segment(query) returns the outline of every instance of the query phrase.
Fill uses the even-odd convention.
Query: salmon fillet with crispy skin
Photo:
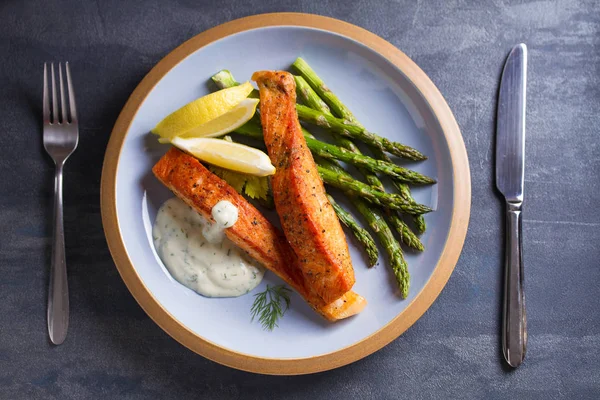
[[[205,218],[212,221],[211,211],[213,206],[221,200],[229,201],[238,208],[238,220],[232,227],[225,229],[226,236],[234,243],[296,290],[315,310],[329,320],[333,321],[349,317],[362,311],[366,304],[366,299],[353,292],[347,292],[339,299],[328,304],[321,299],[307,284],[298,266],[297,258],[282,232],[274,226],[253,206],[238,193],[226,182],[208,170],[195,158],[175,148],[171,148],[153,168],[154,175],[176,195]]]
[[[317,170],[314,160],[302,134],[295,107],[296,103],[295,81],[290,73],[282,71],[260,71],[253,74],[252,79],[256,81],[260,90],[260,112],[265,143],[276,172],[272,179],[272,187],[276,209],[280,217],[284,233],[299,259],[301,269],[310,286],[327,302],[332,302],[351,289],[355,281],[354,273],[345,236],[338,219],[326,196],[324,187]]]

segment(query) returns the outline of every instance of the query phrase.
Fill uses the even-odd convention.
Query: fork
[[[63,82],[62,62],[58,64],[58,71],[60,98],[60,106],[57,97],[54,63],[50,63],[51,88],[48,84],[48,65],[44,62],[43,113],[43,141],[44,147],[56,165],[55,174],[54,223],[50,279],[49,286],[47,315],[49,336],[53,344],[62,344],[66,337],[69,320],[69,300],[65,253],[63,213],[63,167],[67,159],[77,147],[78,141],[78,124],[75,100],[69,65],[66,61],[65,67],[68,95],[68,104],[65,99],[65,86]],[[51,97],[48,95],[51,89]]]

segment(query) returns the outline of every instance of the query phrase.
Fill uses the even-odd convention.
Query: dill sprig
[[[272,330],[278,326],[277,322],[279,318],[283,317],[284,313],[288,310],[290,303],[290,296],[291,290],[284,285],[272,286],[267,285],[266,289],[262,292],[255,294],[255,299],[251,308],[252,322],[257,317],[265,330]],[[285,304],[285,308],[282,308],[282,299]]]

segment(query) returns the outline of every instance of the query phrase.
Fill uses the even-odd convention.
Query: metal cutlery
[[[54,344],[61,344],[65,340],[69,322],[69,300],[65,253],[63,214],[63,167],[66,161],[76,148],[78,143],[78,123],[75,98],[68,61],[64,66],[66,77],[66,93],[63,78],[63,68],[62,63],[58,63],[58,75],[60,99],[58,103],[54,63],[50,63],[49,72],[47,63],[44,64],[43,111],[43,141],[44,147],[53,160],[56,166],[55,177],[54,224],[52,252],[47,314],[49,337]],[[50,87],[48,83],[48,71],[50,75]]]
[[[497,115],[496,144],[496,186],[506,199],[506,228],[505,273],[503,308],[502,343],[504,358],[509,365],[516,368],[523,362],[526,353],[527,337],[526,317],[523,282],[522,229],[521,214],[523,199],[526,98],[527,48],[525,44],[519,44],[512,49],[506,61],[502,75],[499,96]]]

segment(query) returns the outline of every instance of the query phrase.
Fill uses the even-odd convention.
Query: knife
[[[527,337],[525,304],[523,286],[522,237],[521,211],[523,200],[526,97],[527,51],[526,44],[519,44],[512,49],[507,58],[502,74],[499,95],[497,115],[496,144],[496,186],[506,199],[506,222],[505,267],[502,336],[502,343],[504,358],[511,367],[517,368],[525,358]]]

